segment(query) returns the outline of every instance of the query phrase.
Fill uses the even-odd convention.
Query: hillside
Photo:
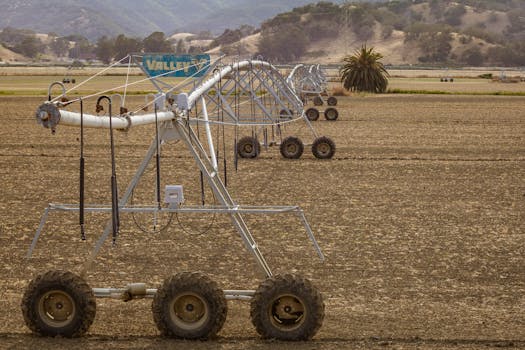
[[[480,65],[525,66],[525,2],[516,0],[505,0],[497,2],[489,0],[429,1],[416,1],[402,0],[383,3],[348,3],[340,5],[326,2],[304,6],[278,15],[264,22],[258,35],[249,39],[250,45],[245,44],[248,39],[216,48],[209,52],[241,53],[245,56],[261,55],[275,62],[340,63],[345,55],[351,54],[364,43],[375,48],[385,56],[384,63],[394,65],[408,64],[441,65]]]
[[[266,14],[284,7],[288,9],[295,5],[309,0],[291,0],[281,3],[274,0],[254,5],[251,1],[243,3],[239,0],[212,0],[186,4],[183,12],[177,10],[179,1],[157,0],[146,0],[140,5],[119,0],[110,3],[99,0],[68,0],[57,7],[58,0],[42,0],[38,5],[52,9],[39,15],[34,0],[8,2],[0,0],[6,15],[0,18],[6,24],[24,23],[20,29],[9,27],[0,31],[0,44],[33,60],[61,61],[70,59],[110,61],[124,57],[128,52],[153,51],[173,51],[177,53],[198,53],[225,54],[230,58],[261,56],[275,63],[305,62],[310,63],[340,63],[344,56],[352,53],[364,44],[374,47],[385,56],[383,63],[393,65],[458,66],[525,66],[525,0],[404,0],[363,2],[322,2],[296,7],[269,17],[258,26],[242,24],[247,15],[253,23]],[[46,30],[37,27],[46,23],[61,27],[55,34],[46,35]],[[146,36],[133,37],[137,32],[155,30],[167,32]],[[184,30],[170,31],[163,28],[173,28],[180,23],[179,16],[187,24]],[[212,33],[202,28],[220,28],[219,24],[226,28],[221,32]],[[83,38],[96,38],[103,33],[108,35],[101,40]],[[60,22],[55,17],[59,8],[62,12]],[[8,55],[0,53],[0,59],[9,60]],[[24,29],[25,24],[36,30]],[[82,35],[70,35],[79,31]],[[69,34],[62,38],[60,33]],[[117,36],[114,32],[124,32]]]
[[[0,62],[8,62],[21,61],[25,61],[28,59],[23,56],[12,51],[6,48],[2,45],[0,43]]]
[[[104,35],[113,36],[120,34],[143,37],[155,31],[161,31],[169,34],[176,31],[190,31],[194,32],[207,31],[218,33],[227,28],[234,28],[243,24],[259,26],[262,21],[284,11],[309,3],[312,0],[267,0],[263,2],[252,0],[213,0],[201,1],[169,0],[143,0],[139,1],[117,0],[108,1],[98,0],[0,0],[0,7],[2,11],[0,18],[0,29],[8,27],[27,29],[42,33],[55,32],[61,36],[80,34],[93,41]]]

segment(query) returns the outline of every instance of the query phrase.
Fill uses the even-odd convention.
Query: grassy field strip
[[[438,78],[389,78],[389,93],[430,94],[486,95],[504,95],[525,96],[525,83],[500,83],[485,79],[465,78],[457,79],[453,82],[440,82]],[[56,81],[62,81],[63,76],[45,76],[41,75],[29,76],[14,76],[0,76],[0,95],[9,96],[47,96],[48,85]],[[126,76],[100,76],[75,90],[68,95],[86,95],[110,89],[114,92],[122,93],[123,89],[115,89],[125,84]],[[147,94],[155,91],[154,86],[147,81],[128,86],[127,92],[131,94]],[[71,89],[89,77],[87,76],[76,76],[76,84],[66,84],[66,89]],[[164,80],[173,85],[180,84],[184,80],[178,77]],[[128,82],[133,83],[144,79],[144,76],[131,76]],[[330,88],[340,87],[340,83],[331,83]]]

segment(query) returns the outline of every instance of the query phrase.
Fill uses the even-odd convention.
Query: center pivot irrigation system
[[[327,90],[328,84],[327,79],[325,74],[319,65],[315,65],[307,66],[302,64],[298,64],[291,71],[287,78],[287,83],[301,99],[306,106],[311,98],[315,107],[324,105],[323,96],[328,96]],[[331,121],[337,120],[339,113],[335,107],[338,101],[336,97],[332,96],[329,96],[326,102],[329,107],[323,111],[326,120]],[[320,113],[318,109],[314,107],[306,109],[305,114],[308,120],[315,121],[319,119]]]
[[[252,138],[262,137],[266,145],[281,137],[284,127],[293,122],[306,122],[315,134],[303,111],[300,99],[273,65],[259,60],[247,60],[224,66],[217,62],[199,67],[199,71],[209,71],[202,78],[190,81],[193,85],[187,93],[175,91],[189,85],[186,81],[175,87],[161,80],[161,76],[146,77],[159,91],[146,105],[154,106],[154,112],[129,112],[124,104],[125,96],[120,96],[120,112],[114,116],[112,105],[115,96],[109,97],[102,93],[67,101],[64,85],[55,82],[49,87],[60,85],[63,89],[61,95],[42,104],[36,111],[37,122],[54,132],[59,124],[80,127],[80,183],[79,204],[49,204],[42,217],[28,253],[30,258],[51,211],[64,211],[78,214],[81,237],[85,241],[84,216],[86,212],[111,213],[111,217],[79,274],[58,270],[49,271],[38,276],[30,282],[23,296],[22,311],[26,324],[33,332],[47,336],[77,337],[87,332],[95,317],[96,309],[95,298],[112,298],[126,301],[151,297],[154,322],[163,335],[188,339],[208,339],[221,330],[226,318],[228,300],[243,300],[251,302],[250,317],[257,331],[262,337],[286,340],[306,340],[314,336],[321,326],[324,316],[324,304],[321,294],[309,280],[296,274],[273,275],[244,218],[245,213],[266,215],[289,213],[295,215],[302,224],[320,259],[324,257],[302,209],[297,206],[246,206],[238,204],[229,194],[226,183],[226,161],[222,177],[213,137],[214,128],[221,128],[230,127],[236,128],[248,127],[252,129]],[[187,213],[228,215],[238,234],[266,277],[256,290],[221,290],[216,283],[204,274],[196,272],[181,272],[167,278],[159,288],[147,288],[145,283],[131,283],[122,288],[91,288],[84,279],[105,242],[111,236],[114,244],[118,238],[121,213],[154,215]],[[160,149],[175,139],[176,145],[185,146],[201,173],[201,189],[206,182],[214,194],[217,204],[192,206],[184,204],[183,188],[179,185],[169,185],[164,188],[164,200],[161,199],[161,180]],[[84,128],[110,129],[111,165],[111,205],[84,203]],[[119,196],[115,166],[115,151],[113,130],[127,130],[146,124],[155,124],[155,133],[151,145],[123,194]],[[150,205],[132,205],[133,192],[149,165],[155,159],[156,179],[154,186],[155,202]],[[314,154],[320,158],[330,158],[334,149],[333,142],[321,137],[314,142]],[[84,106],[89,98],[96,99],[96,113],[103,112],[102,102],[109,107],[106,115],[92,115],[84,113]],[[280,142],[283,155],[296,152],[297,143],[286,143],[286,138]],[[233,142],[243,149],[235,154],[249,151],[242,140]],[[140,63],[141,55],[128,56],[128,62]],[[205,130],[204,136],[195,130],[200,126]]]

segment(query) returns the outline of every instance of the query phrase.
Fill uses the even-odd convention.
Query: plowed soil
[[[79,129],[59,126],[56,135],[36,124],[33,114],[42,99],[34,97],[0,97],[0,299],[0,347],[46,349],[138,349],[186,348],[197,349],[277,349],[405,348],[414,349],[525,347],[525,99],[521,97],[482,96],[384,96],[339,97],[339,120],[332,122],[321,120],[312,123],[319,135],[331,136],[338,148],[333,160],[323,161],[314,158],[307,146],[301,160],[283,160],[276,146],[263,151],[258,160],[239,160],[237,172],[233,165],[231,129],[226,131],[228,188],[239,203],[249,205],[301,205],[327,258],[323,263],[318,259],[298,219],[292,215],[250,216],[247,220],[274,273],[296,272],[307,276],[322,291],[327,309],[323,327],[311,342],[287,343],[261,340],[250,323],[248,302],[228,302],[228,319],[218,338],[204,343],[162,339],[152,321],[151,300],[123,301],[97,299],[97,316],[87,335],[79,339],[52,339],[35,336],[25,326],[20,309],[21,296],[30,280],[37,274],[54,268],[80,272],[110,216],[103,214],[87,214],[87,242],[81,241],[75,213],[51,212],[32,258],[25,257],[47,203],[78,203]],[[85,278],[91,287],[122,287],[131,282],[144,282],[154,289],[169,275],[183,271],[203,271],[226,289],[255,289],[264,278],[226,216],[179,216],[161,233],[148,232],[147,218],[125,214],[116,247],[107,241]],[[87,202],[110,204],[109,132],[89,129],[86,133]],[[187,203],[200,202],[199,174],[188,151],[179,143],[164,144],[162,158],[163,184],[183,184]],[[154,136],[151,126],[116,133],[118,187],[122,194]],[[137,195],[136,201],[152,199],[154,170],[150,167]],[[214,202],[208,193],[207,203]],[[305,127],[298,127],[305,136]]]

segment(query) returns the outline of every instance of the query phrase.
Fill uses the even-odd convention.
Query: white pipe
[[[212,164],[213,167],[216,172],[218,171],[218,167],[216,158],[215,153],[210,127],[208,115],[204,96],[201,96],[201,100],[203,113],[203,118],[204,118],[206,134],[208,142],[209,150],[211,156]]]
[[[195,104],[198,99],[206,92],[210,89],[222,79],[233,71],[235,70],[238,71],[248,67],[266,67],[276,71],[276,68],[269,63],[264,61],[254,60],[252,61],[241,61],[225,67],[217,73],[213,74],[213,76],[202,84],[202,85],[194,90],[188,97],[188,109],[191,109]]]
[[[155,124],[155,114],[146,114],[142,115],[138,115],[126,117],[118,116],[112,116],[112,125],[113,129],[127,129],[132,126],[151,124]],[[83,114],[83,123],[85,127],[94,128],[104,128],[109,129],[109,117],[105,116],[99,116],[87,114]],[[80,113],[62,110],[60,112],[60,125],[76,126],[80,126]],[[174,112],[168,111],[166,112],[158,112],[158,121],[160,122],[174,119],[175,115]]]
[[[246,60],[229,65],[225,67],[193,91],[188,97],[187,110],[189,110],[194,106],[198,99],[203,97],[204,94],[222,79],[234,71],[239,71],[247,68],[258,67],[258,68],[265,67],[277,71],[275,67],[268,62],[257,60],[250,61]],[[115,129],[128,129],[132,126],[151,124],[155,123],[155,114],[142,114],[144,115],[118,116],[112,116],[112,127]],[[104,128],[109,129],[109,117],[84,114],[83,119],[84,126],[90,128]],[[60,118],[59,123],[63,125],[76,126],[80,126],[80,113],[63,110],[59,110]],[[161,122],[175,119],[178,116],[172,111],[158,112],[158,121]],[[209,130],[209,122],[206,115],[206,121],[207,135],[209,132],[209,144],[212,149],[214,144],[211,141],[211,133]],[[211,152],[214,166],[217,170],[217,162],[215,158],[215,153]]]

